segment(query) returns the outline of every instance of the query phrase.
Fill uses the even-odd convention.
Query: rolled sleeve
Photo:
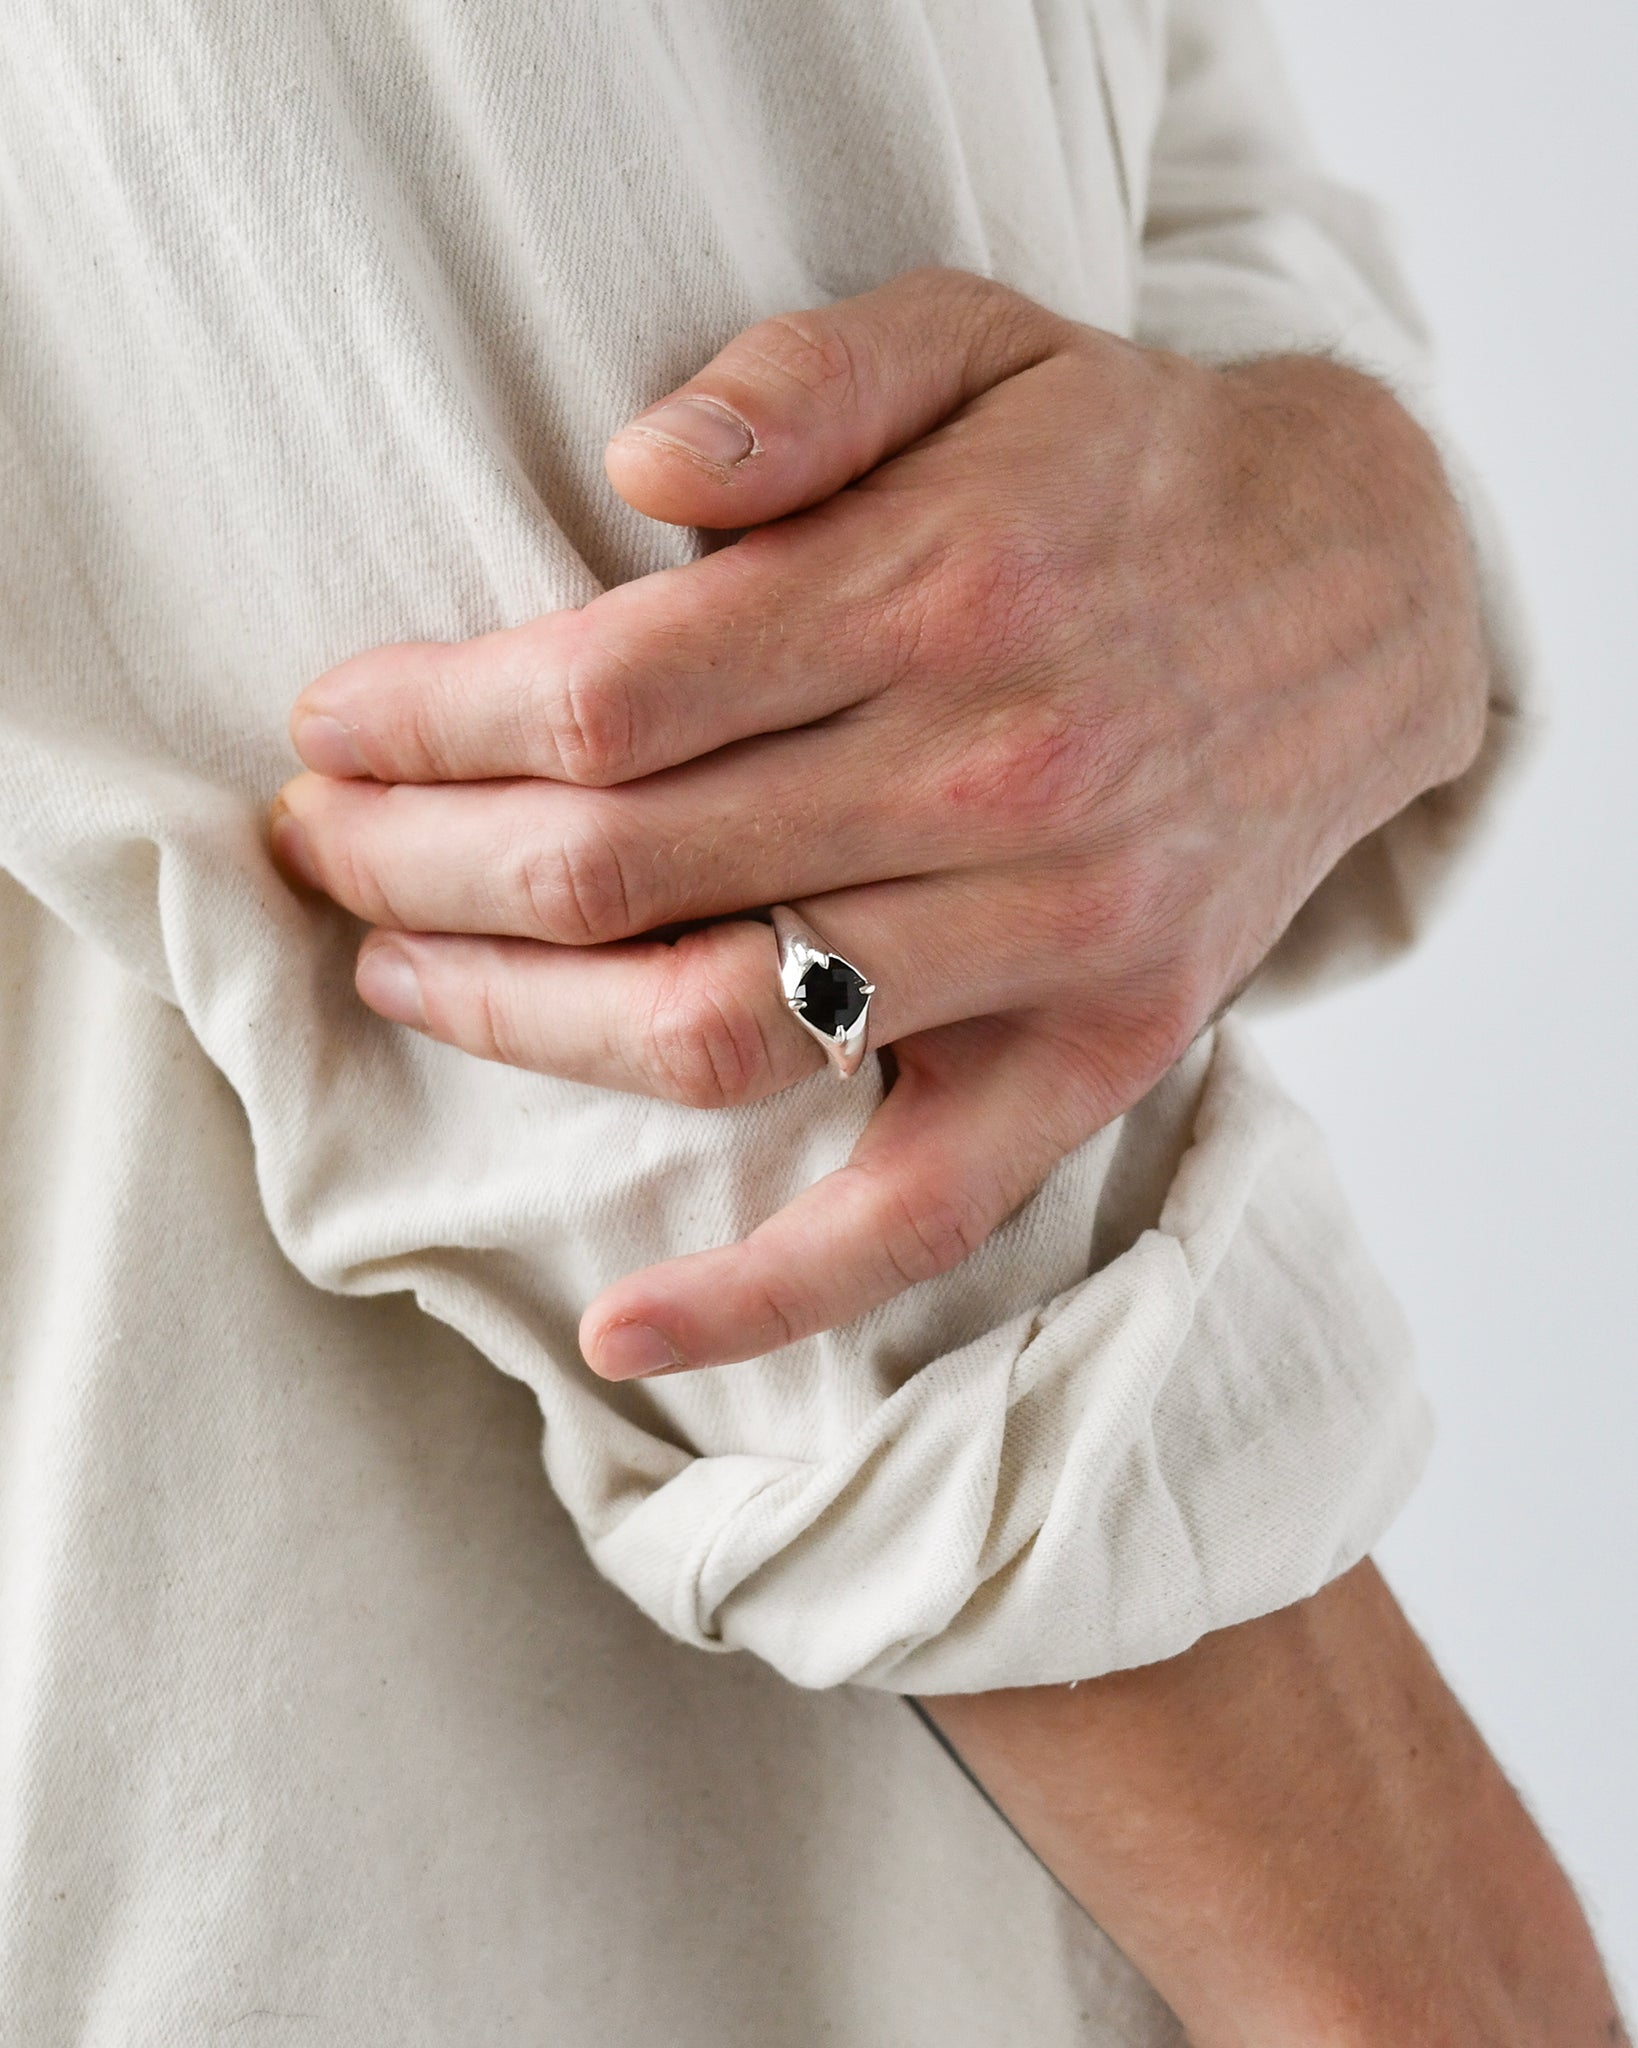
[[[973,1279],[1005,1298],[1022,1274],[1043,1269],[1090,1216],[1120,1208],[1123,1180],[1170,1174],[1157,1216],[1114,1255],[1037,1308],[1024,1308],[911,1372],[893,1372],[890,1316],[767,1362],[657,1384],[649,1397],[667,1435],[684,1434],[702,1454],[602,1530],[595,1500],[579,1503],[593,1559],[668,1630],[705,1648],[750,1648],[800,1685],[860,1684],[927,1693],[1070,1681],[1176,1654],[1207,1631],[1302,1599],[1367,1553],[1419,1475],[1430,1433],[1401,1318],[1365,1255],[1310,1122],[1281,1095],[1247,1039],[1231,1024],[1107,1138],[1067,1160],[1026,1211],[982,1253]],[[822,1419],[819,1388],[877,1384],[858,1414]]]
[[[605,565],[635,560],[531,423],[629,417],[631,349],[676,349],[674,278],[756,262],[743,294],[788,303],[796,236],[785,193],[741,232],[757,189],[735,177],[716,255],[689,239],[719,192],[713,171],[653,245],[683,252],[678,273],[630,261],[619,223],[583,231],[577,289],[543,292],[531,244],[511,227],[520,136],[556,133],[533,109],[483,157],[492,122],[462,118],[504,204],[444,226],[422,201],[422,127],[393,108],[375,138],[400,170],[361,180],[348,95],[291,92],[290,200],[243,156],[241,123],[200,119],[173,176],[121,181],[116,160],[73,148],[73,178],[46,178],[2,245],[7,346],[0,350],[0,862],[78,936],[177,1010],[239,1104],[268,1228],[313,1286],[357,1297],[408,1292],[537,1396],[547,1472],[596,1566],[663,1629],[706,1650],[751,1650],[797,1684],[959,1692],[1088,1677],[1176,1652],[1204,1633],[1303,1598],[1373,1545],[1419,1472],[1429,1430],[1402,1321],[1363,1249],[1315,1134],[1232,1019],[1207,1035],[1142,1103],[1079,1148],[973,1257],[849,1326],[741,1365],[618,1387],[594,1379],[575,1343],[581,1308],[623,1273],[742,1236],[850,1155],[882,1087],[874,1062],[844,1091],[825,1077],[748,1108],[710,1114],[478,1062],[363,1010],[352,989],[359,928],[284,886],[267,857],[264,804],[294,766],[281,736],[291,690],[348,647],[435,633],[451,640],[587,599]],[[1126,181],[1097,220],[1143,219],[1141,333],[1205,356],[1331,346],[1413,390],[1421,339],[1368,212],[1311,168],[1251,15],[1233,0],[1175,6],[1165,94],[1140,33],[1162,14],[1146,0],[1097,0],[1134,90],[1109,95]],[[1492,735],[1479,768],[1376,833],[1321,889],[1269,965],[1269,985],[1294,985],[1402,945],[1512,752],[1519,688],[1497,557],[1480,534],[1495,627]],[[77,88],[140,136],[177,70],[135,55]],[[517,388],[484,368],[485,346],[545,303],[554,320],[518,346]],[[246,318],[244,250],[256,246],[294,314]],[[22,161],[52,166],[57,100],[25,92]],[[208,109],[240,77],[242,24],[232,9],[202,12],[223,46]],[[890,184],[894,260],[982,256],[977,240],[899,234]],[[959,134],[921,134],[935,192],[960,186]],[[856,178],[844,178],[828,246],[854,261]],[[644,146],[684,184],[689,163],[664,126]],[[1016,9],[1026,58],[1043,66],[1042,10]],[[734,300],[703,294],[700,326],[729,331]],[[1051,83],[1015,115],[1038,133]],[[1156,85],[1152,150],[1138,119]]]

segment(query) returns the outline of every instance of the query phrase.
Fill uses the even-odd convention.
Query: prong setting
[[[870,1002],[877,989],[853,963],[829,949],[790,906],[778,905],[771,912],[779,953],[780,976],[785,1002],[795,1019],[822,1047],[839,1077],[850,1078],[862,1063],[867,1046]]]

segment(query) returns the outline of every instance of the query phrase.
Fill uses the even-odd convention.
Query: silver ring
[[[802,1027],[822,1045],[841,1079],[857,1073],[866,1053],[870,1005],[876,987],[854,965],[829,949],[814,929],[788,905],[773,905],[770,912],[779,952],[779,971],[785,1002]]]

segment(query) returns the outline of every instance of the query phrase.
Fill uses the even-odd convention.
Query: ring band
[[[772,905],[771,918],[778,946],[780,980],[787,1006],[805,1030],[823,1046],[839,1077],[846,1079],[857,1073],[866,1053],[870,1004],[876,987],[851,963],[829,949],[817,932],[789,905]]]

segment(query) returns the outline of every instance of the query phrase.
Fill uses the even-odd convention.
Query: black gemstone
[[[867,1001],[865,980],[851,965],[833,956],[828,965],[814,964],[809,966],[799,984],[803,1020],[829,1037],[851,1029],[863,1013]]]

